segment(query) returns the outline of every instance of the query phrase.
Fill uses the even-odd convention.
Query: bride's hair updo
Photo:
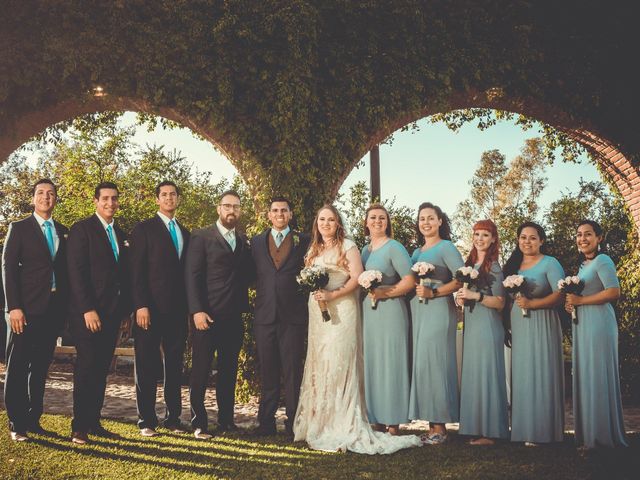
[[[322,210],[328,210],[332,212],[336,219],[337,227],[335,238],[336,245],[339,253],[339,257],[337,262],[338,266],[348,269],[348,262],[346,258],[346,253],[343,248],[343,245],[346,234],[343,221],[341,215],[333,205],[325,204],[318,210],[313,223],[310,247],[305,257],[305,266],[311,266],[316,258],[324,252],[325,246],[322,236],[318,229],[318,219]]]

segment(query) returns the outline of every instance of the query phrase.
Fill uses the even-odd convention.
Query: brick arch
[[[626,203],[638,231],[640,234],[640,169],[631,162],[630,155],[587,121],[574,118],[552,106],[529,99],[508,99],[492,91],[486,92],[469,92],[452,96],[446,108],[439,106],[427,106],[418,112],[401,115],[383,128],[370,134],[367,141],[357,153],[353,156],[354,160],[334,187],[333,196],[337,194],[338,190],[350,172],[370,149],[383,141],[396,131],[405,126],[428,116],[460,109],[475,108],[488,108],[509,111],[527,116],[550,125],[566,134],[587,149],[602,168],[603,173],[613,182]]]

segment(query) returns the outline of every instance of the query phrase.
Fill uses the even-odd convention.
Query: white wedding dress
[[[363,380],[362,323],[357,291],[327,303],[331,320],[324,323],[317,301],[309,297],[309,323],[308,348],[299,402],[294,424],[295,441],[306,441],[311,449],[327,451],[349,451],[367,454],[389,454],[405,448],[422,445],[419,437],[414,435],[393,436],[389,434],[373,431],[367,420]],[[326,267],[329,272],[329,281],[326,290],[334,290],[345,284],[349,277],[348,272],[337,265],[338,252],[334,248],[315,259],[314,264]],[[352,241],[345,239],[343,249],[357,248]]]

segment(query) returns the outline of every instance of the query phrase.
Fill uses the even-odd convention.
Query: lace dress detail
[[[368,423],[365,402],[363,379],[362,322],[356,292],[327,303],[331,321],[324,322],[317,302],[310,295],[309,302],[309,329],[308,348],[299,403],[294,424],[295,441],[305,440],[312,449],[327,451],[349,451],[368,454],[389,454],[404,448],[421,445],[419,437],[412,435],[395,436],[373,431]],[[348,272],[337,265],[338,255],[337,250],[331,250],[315,259],[314,264],[326,267],[329,273],[328,290],[334,290],[345,284],[349,278]],[[345,251],[356,247],[352,241],[346,239],[343,247]]]

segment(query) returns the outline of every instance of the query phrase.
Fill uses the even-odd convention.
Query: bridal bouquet
[[[323,267],[314,265],[302,269],[296,279],[302,290],[306,295],[324,288],[328,284],[329,276],[327,269]],[[331,320],[326,301],[318,301],[319,306],[322,313],[322,317],[325,322]]]
[[[426,285],[430,285],[431,281],[429,275],[435,270],[435,266],[430,263],[421,261],[414,264],[411,269],[415,273],[419,280],[419,284],[423,286]],[[419,297],[419,303],[425,303],[428,301],[423,297]]]
[[[561,292],[565,294],[570,294],[581,295],[585,285],[583,281],[577,276],[567,276],[567,277],[558,281],[558,287]],[[575,305],[572,311],[571,310],[571,315],[573,323],[576,324],[578,323],[577,314],[577,308]]]
[[[465,266],[458,269],[455,273],[455,279],[463,284],[463,288],[467,289],[471,286],[473,286],[478,278],[479,274],[478,270],[477,270],[470,266]],[[473,311],[473,306],[476,304],[472,304],[470,311]],[[465,302],[466,305],[466,299]]]
[[[372,293],[374,289],[380,286],[382,281],[382,273],[377,270],[368,270],[360,274],[358,278],[358,283],[366,290],[368,294]],[[373,298],[371,298],[371,303],[372,309],[376,309],[377,305],[377,301]]]
[[[503,285],[508,293],[512,294],[516,297],[519,297],[523,295],[524,290],[526,282],[524,277],[521,275],[510,275],[503,280]],[[522,308],[522,313],[525,318],[529,316],[527,308]]]

